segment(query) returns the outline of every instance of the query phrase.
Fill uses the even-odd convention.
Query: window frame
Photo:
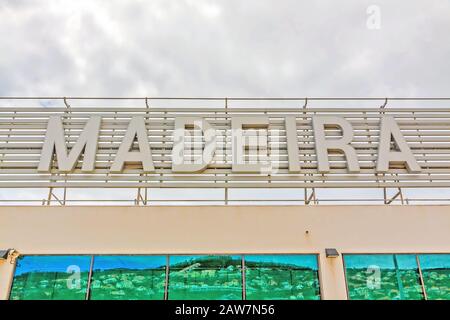
[[[345,287],[347,300],[351,300],[349,294],[349,290],[347,276],[347,268],[345,260],[345,256],[358,255],[414,255],[417,265],[418,274],[423,296],[425,301],[428,300],[424,279],[423,278],[422,269],[419,256],[422,255],[438,255],[443,254],[447,255],[450,253],[442,252],[375,252],[358,252],[344,253],[343,251],[342,256]]]
[[[301,256],[315,256],[317,264],[317,272],[319,287],[318,285],[319,293],[319,300],[323,300],[323,290],[322,275],[321,260],[321,255],[318,253],[273,253],[275,254],[269,253],[252,253],[250,254],[248,253],[243,255],[243,260],[245,260],[245,256],[251,255],[266,256],[285,256],[289,255],[290,256],[294,255]],[[245,273],[246,265],[244,264],[242,268],[243,273],[245,278]],[[246,283],[244,281],[243,286],[243,292],[247,292],[245,287]],[[245,300],[247,299],[242,299]]]
[[[12,276],[9,285],[7,294],[8,300],[11,300],[11,296],[14,283],[14,281],[17,269],[17,263],[19,259],[19,258],[24,257],[32,256],[36,257],[57,256],[78,256],[76,257],[85,256],[90,258],[90,259],[86,289],[86,292],[85,299],[79,301],[84,301],[88,298],[91,279],[92,273],[92,269],[93,255],[89,254],[73,254],[60,253],[56,254],[21,254],[14,259],[14,265],[12,269]]]
[[[84,300],[90,300],[92,279],[92,278],[94,268],[95,258],[97,256],[160,256],[165,257],[166,261],[165,274],[165,282],[164,297],[163,301],[167,301],[168,297],[170,264],[170,257],[173,256],[230,256],[240,256],[241,260],[241,270],[242,300],[246,300],[246,288],[245,269],[246,271],[245,258],[247,256],[255,255],[264,256],[264,255],[271,256],[284,256],[288,255],[309,256],[314,256],[317,263],[317,271],[319,286],[319,299],[323,300],[322,268],[321,267],[320,253],[315,252],[299,253],[298,252],[294,253],[291,252],[287,253],[283,252],[271,253],[247,253],[176,253],[172,254],[160,253],[139,253],[135,254],[127,253],[109,253],[93,254],[79,253],[73,254],[67,253],[45,254],[21,254],[15,258],[14,265],[12,272],[12,276],[9,285],[8,300],[10,300],[16,272],[18,258],[26,256],[85,256],[90,257],[90,263],[88,273],[88,281],[86,289],[86,295]]]

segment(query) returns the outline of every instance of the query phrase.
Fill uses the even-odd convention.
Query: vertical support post
[[[398,283],[400,300],[404,300],[404,293],[403,291],[404,287],[401,278],[398,268],[398,263],[396,254],[393,255],[393,256],[395,271],[397,282]]]
[[[92,280],[93,267],[94,263],[94,257],[92,254],[91,258],[89,270],[88,276],[88,280],[87,284],[85,300],[89,300],[90,296],[90,292]]]
[[[402,189],[401,187],[396,188],[398,189],[397,193],[390,199],[388,201],[387,194],[387,188],[384,188],[384,200],[385,204],[389,204],[393,203],[396,198],[399,197],[402,205],[404,204],[404,200],[403,196]],[[380,112],[380,114],[385,114],[384,108],[385,110],[385,108],[388,102],[388,98],[386,98],[384,104],[379,108],[383,109],[383,111]],[[394,181],[399,182],[399,180],[396,180]],[[382,175],[385,176],[385,174]]]
[[[167,255],[166,258],[166,266],[165,270],[166,270],[165,278],[164,295],[164,300],[168,300],[168,293],[169,281],[170,263],[169,255]]]
[[[68,98],[64,97],[64,104],[66,105],[67,109],[66,113],[71,115],[71,107],[69,103],[68,104],[67,99]],[[63,205],[67,204],[66,203],[66,199],[67,189],[68,188],[64,187],[63,194]],[[70,138],[71,136],[70,131],[71,133],[71,129],[67,129],[69,130],[68,137]],[[67,176],[67,174],[64,175]]]
[[[403,188],[399,187],[396,189],[398,190],[397,192],[392,198],[388,199],[387,192],[387,188],[383,186],[384,204],[389,204],[393,203],[396,198],[399,197],[400,197],[400,201],[403,206],[404,202],[404,199],[402,189]],[[385,113],[385,108],[388,102],[388,98],[385,98],[384,104],[380,106],[380,115],[384,115]],[[397,182],[399,182],[399,180],[394,180]],[[384,172],[383,175],[384,176],[385,176]]]
[[[306,187],[304,189],[304,201],[305,205],[309,205],[312,201],[313,204],[318,204],[318,200],[316,198],[315,188],[314,187],[310,188]],[[303,116],[304,114],[303,120],[307,121],[308,117],[307,116],[307,111],[308,99],[306,96],[304,105],[302,106],[303,112],[302,110]],[[304,174],[305,178],[309,176],[313,176],[313,174],[308,174],[306,173]],[[305,128],[302,132],[306,133],[309,131]],[[308,135],[303,135],[303,138],[306,139],[308,138]],[[311,194],[307,194],[309,189],[311,189]],[[310,157],[312,153],[307,153],[307,156]],[[310,163],[313,161],[311,160],[305,160]],[[311,144],[310,140],[309,142],[308,140],[307,144]],[[309,182],[305,179],[305,183]],[[309,181],[313,183],[313,180]]]
[[[225,114],[225,119],[228,120],[229,120],[228,115],[228,99],[226,96],[224,100]],[[224,151],[225,161],[227,157],[227,141],[228,135],[226,131],[225,134],[225,138]],[[225,197],[224,201],[225,205],[228,205],[228,187],[225,187]],[[228,176],[227,172],[225,175],[226,179]],[[227,179],[225,182],[225,186],[228,182],[228,181]],[[232,146],[234,142],[231,139],[231,141]]]
[[[6,139],[5,144],[8,145],[10,136],[11,136],[12,131],[12,127],[11,126],[8,130],[8,133]],[[4,156],[1,158],[0,159],[0,165],[4,162],[4,158],[6,154],[6,150],[7,148],[6,146],[5,151],[2,155]],[[15,111],[14,110],[14,115],[12,117],[12,121],[13,123],[16,117],[17,112]]]
[[[48,193],[47,199],[47,203],[46,203],[48,207],[51,203],[51,199],[52,195],[53,187],[50,187]]]
[[[144,200],[143,198],[144,205],[147,205],[148,195],[148,190],[146,186],[144,189]],[[146,104],[148,111],[147,110],[147,115],[149,114],[150,110],[150,105],[148,103],[148,98],[146,98]],[[146,177],[149,175],[146,173],[143,175]],[[146,185],[148,182],[148,180],[146,180],[145,183]]]
[[[145,199],[142,195],[141,190],[142,189],[139,185],[139,187],[137,187],[137,194],[135,202],[135,205],[138,206],[142,203],[144,205],[148,204],[147,203],[146,198],[147,191],[146,193],[146,188],[144,188],[145,192]],[[148,103],[148,97],[145,97],[145,104],[147,111],[146,110],[146,115],[148,115],[149,109],[150,107]],[[142,183],[146,183],[146,181],[139,180],[138,182],[141,186]],[[140,174],[141,178],[143,176],[148,176],[145,174]]]
[[[398,189],[398,193],[400,197],[401,203],[403,206],[404,204],[404,199],[402,189],[400,186]]]
[[[420,280],[421,285],[425,300],[428,300],[427,294],[424,282],[423,275],[420,262],[419,256],[416,253],[416,260],[418,267],[419,274]]]
[[[388,101],[386,97],[384,104],[381,106],[380,107],[380,116],[384,115],[385,113],[384,109],[387,104]],[[386,187],[383,187],[384,203],[385,205],[388,204],[387,201],[387,191]],[[383,174],[382,173],[383,177],[385,176],[384,172]],[[381,122],[381,116],[380,118],[380,124]],[[385,180],[382,181],[385,182]]]
[[[68,188],[64,187],[63,194],[63,205],[66,205],[67,193],[67,189]]]
[[[423,145],[422,134],[421,136],[419,129],[416,129],[416,131],[420,140],[419,142],[422,147]],[[425,158],[424,159],[425,164],[429,163],[428,162],[426,155],[426,153],[424,153],[421,155]],[[417,118],[415,112],[413,110],[412,114],[415,116],[413,118],[416,122]],[[431,183],[433,181],[431,177],[431,172],[429,172],[428,175],[430,178],[429,182]]]
[[[241,256],[241,260],[242,278],[242,299],[245,300],[246,300],[246,271],[245,260],[244,255]]]
[[[305,191],[304,198],[305,204],[308,205],[312,202],[314,204],[318,204],[318,199],[316,197],[315,188],[311,188],[311,192],[308,196],[308,192],[309,188],[305,188],[304,191]]]
[[[164,141],[166,140],[167,136],[167,132],[166,128],[167,124],[167,111],[164,111],[164,116],[163,118],[164,122],[163,137]],[[163,147],[162,150],[164,153],[165,156],[166,154],[166,143],[163,143]],[[160,168],[161,172],[160,175],[161,179],[163,176],[163,168]],[[160,181],[161,185],[163,183],[162,179]],[[164,163],[165,161],[163,158],[162,162]]]
[[[140,205],[141,201],[143,205],[147,205],[147,188],[138,187],[137,190],[137,195],[135,201],[135,205]],[[144,195],[142,195],[142,188],[144,191]],[[141,179],[140,182],[142,182]],[[141,175],[142,177],[142,174]]]

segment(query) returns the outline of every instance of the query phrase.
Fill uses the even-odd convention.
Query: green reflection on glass
[[[250,255],[245,257],[246,275],[246,298],[249,300],[258,300],[271,299],[278,300],[285,299],[308,300],[316,300],[320,299],[320,291],[319,286],[317,257],[314,255]]]
[[[357,300],[420,300],[424,298],[420,282],[420,278],[416,259],[416,255],[374,255],[345,255],[344,257],[346,268],[346,276],[348,288],[349,298]]]
[[[164,300],[166,256],[95,256],[94,261],[90,294],[90,300]]]
[[[419,255],[420,263],[422,271],[426,293],[429,300],[450,300],[450,254],[429,254],[425,255]]]
[[[241,256],[171,256],[170,258],[168,298],[172,300],[184,300],[188,299],[197,300],[235,300],[242,299],[242,287]]]
[[[84,300],[86,296],[86,292],[91,256],[23,256],[18,259],[10,296],[10,300]]]

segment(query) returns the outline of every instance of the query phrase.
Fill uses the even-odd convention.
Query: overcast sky
[[[299,97],[362,96],[431,97],[450,96],[450,0],[397,0],[375,1],[355,0],[347,1],[325,0],[304,1],[232,0],[215,1],[201,0],[148,0],[144,1],[104,0],[53,1],[49,0],[0,0],[0,96],[192,96]],[[15,190],[12,195],[22,197],[30,194],[28,190]]]
[[[227,0],[219,1],[197,0],[126,1],[122,0],[53,1],[49,0],[0,0],[0,96],[56,95],[67,96],[270,96],[278,97],[299,96],[448,96],[450,85],[450,0],[398,0],[376,1],[354,0],[350,1],[322,0],[307,1]],[[371,15],[366,12],[370,5],[377,5],[381,11],[380,29],[368,29],[367,22]]]

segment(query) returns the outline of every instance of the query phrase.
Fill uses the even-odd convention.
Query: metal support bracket
[[[401,187],[397,188],[397,193],[396,191],[395,195],[388,199],[387,194],[387,188],[383,188],[384,194],[384,204],[389,204],[393,203],[396,199],[400,197],[400,201],[403,206],[404,202],[404,198],[403,193]]]
[[[47,205],[47,206],[51,205],[52,201],[56,201],[57,202],[61,205],[64,206],[66,203],[66,199],[67,195],[66,188],[64,188],[63,199],[59,199],[53,192],[53,188],[52,186],[49,190],[48,194],[47,199],[42,201],[42,205]],[[51,199],[54,198],[53,200]]]
[[[308,188],[305,188],[304,191],[304,199],[305,205],[313,204],[317,204],[318,202],[316,197],[315,188],[311,188],[312,192],[308,195]]]

